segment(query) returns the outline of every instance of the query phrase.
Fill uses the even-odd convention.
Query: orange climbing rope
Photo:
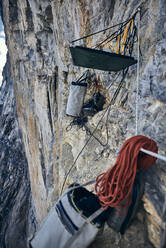
[[[137,169],[146,169],[152,166],[156,162],[156,158],[146,154],[140,151],[141,148],[147,149],[153,152],[158,153],[158,148],[156,142],[146,137],[141,135],[137,135],[125,141],[117,157],[117,159],[113,167],[106,172],[99,175],[96,180],[95,189],[97,196],[98,196],[102,206],[106,209],[108,207],[114,207],[119,206],[119,216],[121,213],[121,208],[125,209],[126,211],[131,203],[131,193],[136,174]]]

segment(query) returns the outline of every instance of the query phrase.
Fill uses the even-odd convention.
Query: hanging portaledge
[[[101,70],[106,71],[112,71],[117,72],[137,63],[137,60],[136,60],[132,57],[124,55],[113,53],[95,49],[88,48],[86,47],[76,46],[74,47],[70,47],[70,50],[72,57],[73,62],[75,66],[79,66],[89,68]]]

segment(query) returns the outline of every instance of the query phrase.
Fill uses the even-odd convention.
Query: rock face
[[[16,110],[16,106],[14,94],[13,82],[13,78],[10,72],[10,64],[8,61],[2,74],[4,78],[1,88],[0,95],[0,166],[0,227],[1,232],[0,237],[0,247],[26,247],[26,241],[29,234],[29,228],[33,230],[33,225],[31,225],[34,220],[34,217],[31,205],[31,196],[29,176],[28,170],[28,166],[24,149],[21,132],[19,127],[17,115]]]
[[[73,119],[65,114],[70,82],[80,76],[85,69],[73,66],[69,50],[69,42],[79,37],[121,22],[133,15],[137,8],[141,6],[140,45],[141,52],[140,65],[139,108],[138,132],[153,139],[157,142],[160,154],[165,154],[166,142],[165,122],[166,116],[165,106],[166,102],[166,77],[165,73],[166,35],[165,31],[166,23],[166,5],[164,0],[154,0],[140,1],[134,0],[128,1],[112,0],[90,1],[84,0],[74,1],[52,0],[48,1],[42,0],[3,0],[3,16],[12,75],[14,79],[14,92],[19,123],[22,133],[29,170],[32,195],[38,222],[42,221],[51,207],[56,201],[66,175],[89,136],[86,132],[74,126],[70,131],[65,130]],[[67,180],[66,186],[75,181],[83,183],[109,168],[115,160],[117,150],[128,137],[135,135],[136,66],[132,66],[128,72],[114,104],[97,127],[95,134],[105,144],[107,133],[105,125],[108,115],[108,134],[109,140],[106,148],[102,147],[96,139],[91,139],[77,161]],[[159,247],[160,239],[160,232],[164,227],[164,220],[163,216],[165,198],[166,174],[165,164],[158,160],[155,166],[145,172],[146,187],[142,205],[138,218],[119,242],[119,236],[110,229],[106,229],[103,235],[97,239],[94,247],[154,247]],[[96,78],[100,79],[104,93],[107,93],[107,104],[112,97],[120,82],[122,75],[117,78],[114,74],[102,71],[95,71]],[[113,30],[90,37],[82,42],[87,45],[93,46]],[[93,130],[102,116],[103,110],[93,117],[89,118],[88,127]],[[137,44],[135,44],[133,54],[136,59]],[[25,186],[28,192],[29,187],[28,182]],[[7,236],[8,243],[12,237]],[[111,82],[111,87],[106,91]],[[22,167],[26,170],[26,164]],[[24,221],[29,225],[25,217]],[[7,105],[9,100],[5,100]]]

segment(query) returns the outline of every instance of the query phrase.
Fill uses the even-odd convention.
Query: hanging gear
[[[66,131],[70,131],[71,130],[73,126],[77,126],[79,128],[77,129],[83,128],[88,121],[88,118],[86,117],[74,117],[74,118],[68,126],[67,125]]]
[[[106,209],[108,207],[118,207],[119,215],[121,214],[121,209],[126,210],[126,212],[131,203],[131,193],[133,186],[136,174],[137,169],[145,169],[150,167],[156,162],[156,158],[141,152],[140,149],[143,148],[147,149],[153,152],[157,153],[158,149],[156,142],[146,137],[141,135],[137,135],[125,141],[117,157],[117,159],[113,167],[112,167],[105,173],[103,173],[97,177],[96,181],[95,190],[98,196],[102,206]]]
[[[131,196],[131,204],[126,213],[124,214],[125,211],[121,210],[123,214],[119,215],[118,207],[114,207],[110,212],[107,222],[108,226],[114,230],[114,231],[119,232],[123,235],[132,222],[136,215],[139,208],[144,191],[144,182],[142,178],[142,174],[141,171],[139,172],[137,172],[133,186]],[[127,201],[124,201],[124,205],[125,207],[125,202]]]
[[[114,53],[104,51],[80,46],[76,46],[74,47],[70,47],[70,50],[74,66],[78,66],[88,68],[96,69],[106,71],[112,71],[117,72],[137,63],[137,62],[138,61],[133,58],[132,57]]]
[[[103,107],[106,102],[106,99],[104,95],[103,95],[99,92],[98,92],[94,94],[92,98],[88,101],[89,102],[85,104],[82,109],[82,112],[84,116],[93,116],[98,112],[103,110]]]
[[[81,116],[80,115],[83,104],[87,86],[86,79],[84,79],[78,82],[72,82],[71,86],[70,87],[70,91],[67,104],[66,113],[67,115],[75,117]]]
[[[58,248],[84,248],[88,247],[95,238],[100,229],[102,228],[107,218],[108,211],[110,210],[104,211],[101,207],[97,197],[92,193],[77,184],[73,184],[65,191],[56,204],[51,210],[46,219],[43,223],[41,227],[34,237],[30,242],[31,248],[55,248],[58,244]]]
[[[64,179],[63,185],[62,186],[61,193],[62,193],[67,179],[70,173],[75,166],[77,161],[84,150],[94,135],[99,125],[104,118],[107,113],[106,129],[107,137],[107,139],[106,144],[103,146],[107,146],[108,144],[108,125],[107,125],[109,113],[110,113],[111,107],[115,102],[116,99],[123,84],[123,81],[126,75],[126,74],[123,73],[123,76],[110,102],[106,108],[105,108],[101,117],[93,131],[91,133],[88,139],[78,154],[74,162],[69,169]],[[70,124],[67,128],[67,130],[70,130],[71,125]],[[119,77],[119,74],[118,75]],[[117,77],[116,78],[117,80]]]
[[[70,50],[73,62],[74,65],[89,68],[107,71],[112,71],[116,72],[127,68],[132,65],[138,62],[132,57],[131,57],[135,40],[136,33],[137,29],[135,23],[135,18],[138,10],[130,19],[122,23],[116,25],[94,33],[90,35],[85,36],[79,39],[72,41],[72,45],[74,42],[78,41],[107,30],[115,27],[120,25],[119,29],[114,32],[98,44],[96,45],[94,49],[86,47],[80,46],[70,46]],[[111,42],[112,43],[107,47],[111,50],[107,51],[101,50],[106,44]],[[100,48],[98,50],[95,48]],[[128,54],[129,56],[125,56]]]

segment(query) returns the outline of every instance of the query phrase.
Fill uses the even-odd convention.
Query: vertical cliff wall
[[[17,112],[24,142],[26,156],[28,164],[32,194],[36,213],[36,217],[39,222],[45,217],[49,209],[56,201],[65,176],[77,155],[87,140],[87,134],[81,129],[74,127],[67,133],[66,128],[70,123],[71,118],[66,116],[65,112],[70,83],[84,70],[73,66],[69,50],[69,41],[79,37],[126,20],[141,6],[141,16],[140,39],[141,55],[139,99],[139,133],[154,139],[158,144],[160,153],[165,154],[166,142],[165,122],[166,116],[165,106],[166,100],[166,80],[165,71],[166,35],[165,31],[166,15],[166,5],[164,0],[130,1],[98,0],[91,1],[81,0],[77,1],[67,0],[52,1],[38,0],[3,0],[3,14],[12,75],[14,79],[14,89]],[[67,185],[73,181],[84,182],[107,170],[115,160],[117,150],[127,138],[135,134],[136,66],[132,66],[129,70],[115,103],[109,114],[109,138],[108,149],[104,150],[94,138],[84,150],[67,180]],[[135,247],[159,247],[160,231],[163,227],[162,213],[165,194],[166,176],[165,163],[158,161],[152,168],[145,172],[146,188],[143,200],[143,206],[137,220],[118,244],[118,236],[108,229],[97,241],[94,247],[109,247],[110,243],[115,247],[123,246]],[[96,70],[96,77],[100,77],[104,90],[114,78],[114,74]],[[94,133],[104,142],[106,141],[105,118]],[[92,131],[101,117],[102,111],[89,120],[89,127]],[[87,39],[86,44],[92,45],[103,38],[104,34]],[[111,98],[119,83],[118,78],[109,90],[108,98]],[[135,44],[134,57],[136,54],[137,43]],[[134,239],[138,240],[136,245]]]
[[[19,127],[17,115],[16,110],[16,105],[14,93],[13,82],[13,78],[10,72],[10,64],[9,59],[3,71],[3,83],[0,89],[0,159],[0,247],[20,247],[18,248],[26,247],[27,236],[29,236],[29,230],[33,230],[33,223],[35,219],[33,214],[31,196],[28,168],[24,147],[22,139],[22,135]]]

